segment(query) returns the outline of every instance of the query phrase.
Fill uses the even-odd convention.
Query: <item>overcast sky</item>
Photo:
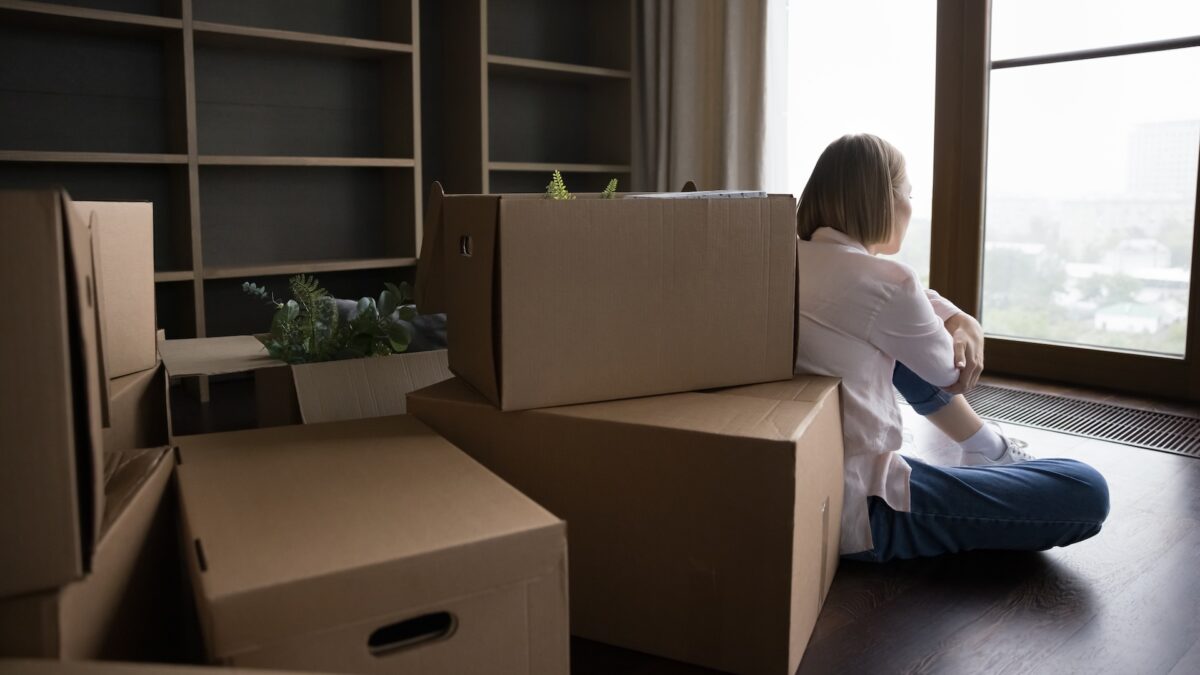
[[[770,9],[771,33],[768,67],[768,189],[799,194],[819,153],[830,141],[845,133],[869,131],[885,138],[905,152],[914,189],[914,218],[929,217],[931,193],[936,15],[936,0],[775,0]],[[989,165],[991,194],[1062,196],[1105,195],[1125,189],[1129,130],[1138,123],[1200,118],[1200,47],[1153,54],[995,71],[991,83],[991,142]],[[1200,0],[993,0],[992,58],[999,59],[1200,34]]]

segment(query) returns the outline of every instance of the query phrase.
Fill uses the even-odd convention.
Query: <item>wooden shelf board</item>
[[[169,271],[156,271],[154,274],[154,281],[157,283],[162,283],[188,281],[194,280],[194,274],[192,270],[173,270]]]
[[[492,171],[535,172],[543,172],[550,173],[556,170],[566,173],[631,173],[631,165],[609,164],[550,163],[522,162],[506,162],[494,161],[488,163],[488,169]]]
[[[0,150],[0,161],[7,162],[91,163],[110,164],[159,164],[182,165],[187,164],[187,156],[180,154],[121,153],[113,152],[76,152]]]
[[[297,274],[380,269],[410,267],[416,264],[416,258],[378,258],[376,259],[346,259],[285,262],[260,265],[217,267],[207,267],[204,272],[204,279],[221,279],[242,278],[258,276],[276,276]]]
[[[199,21],[193,21],[193,30],[198,44],[245,46],[270,46],[317,52],[358,56],[400,54],[413,53],[412,44],[335,36]]]
[[[0,18],[5,23],[12,22],[51,28],[67,28],[150,35],[182,31],[182,19],[79,7],[22,0],[0,0]]]
[[[415,166],[415,161],[411,158],[330,157],[318,156],[254,156],[232,155],[200,155],[198,161],[200,165],[219,166],[267,166],[330,167],[364,167],[409,168]]]
[[[536,74],[555,77],[569,77],[580,76],[592,78],[631,79],[631,71],[532,59],[504,56],[489,54],[486,59],[492,69],[502,72],[509,72],[525,74]]]

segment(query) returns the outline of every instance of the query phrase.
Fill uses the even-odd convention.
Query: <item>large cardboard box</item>
[[[796,670],[837,567],[843,487],[843,456],[838,379],[798,376],[786,381],[705,393],[691,393],[518,412],[501,412],[458,378],[409,394],[409,411],[511,484],[569,523],[571,535],[571,623],[573,635],[731,672],[791,674]]]
[[[254,372],[256,383],[256,399],[259,427],[356,419],[406,413],[406,393],[451,377],[447,364],[447,350],[404,353],[384,357],[345,360],[290,366],[269,356],[261,343],[253,336],[168,340],[160,342],[159,347],[168,377],[172,379]]]
[[[21,595],[0,600],[0,656],[35,656],[69,659],[101,658],[152,659],[178,658],[183,643],[182,566],[178,552],[176,520],[167,489],[174,464],[162,447],[107,455],[106,508],[103,531],[92,560],[91,574],[51,591]]]
[[[98,237],[100,286],[103,290],[102,307],[108,377],[114,378],[153,368],[157,361],[155,346],[155,306],[153,232],[153,204],[149,202],[130,202],[80,201],[75,203],[82,215],[95,214],[94,227],[100,232]]]
[[[427,257],[418,269],[420,298],[446,304],[451,370],[503,410],[517,410],[787,379],[792,375],[795,283],[795,199],[787,194],[755,199],[599,199],[585,194],[572,201],[547,200],[537,195],[448,195],[435,201],[430,213],[442,220],[426,225],[426,237],[441,238],[441,249],[426,241]]]
[[[179,439],[177,471],[190,572],[210,657],[228,665],[374,673],[568,673],[566,525],[408,415],[361,420],[191,436]]]
[[[109,391],[110,425],[103,429],[103,444],[105,454],[128,450],[166,445],[169,441],[167,427],[166,381],[162,367],[156,362],[154,367],[110,380]]]
[[[103,350],[93,242],[89,225],[78,213],[67,194],[60,190],[0,191],[0,287],[5,289],[6,328],[0,332],[0,597],[54,588],[85,574],[103,515],[102,428],[107,421],[107,380],[103,365]]]

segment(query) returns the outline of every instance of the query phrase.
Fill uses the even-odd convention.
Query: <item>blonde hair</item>
[[[872,134],[854,134],[841,137],[830,144],[819,157],[800,198],[797,214],[798,231],[801,238],[807,241],[819,227],[831,227],[844,233],[867,246],[889,241],[895,228],[894,205],[896,196],[907,178],[903,155],[891,144]]]

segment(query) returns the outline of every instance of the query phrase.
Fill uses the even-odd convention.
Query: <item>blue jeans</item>
[[[849,559],[882,562],[894,559],[924,557],[979,549],[1044,550],[1081,541],[1098,533],[1109,511],[1108,485],[1101,474],[1085,463],[1068,459],[1041,459],[1010,465],[978,467],[946,467],[930,465],[910,457],[904,457],[912,469],[910,481],[910,512],[895,511],[878,497],[869,497],[869,512],[874,549],[845,557]],[[926,382],[898,362],[892,381],[918,414],[927,415],[943,407],[954,397]]]

